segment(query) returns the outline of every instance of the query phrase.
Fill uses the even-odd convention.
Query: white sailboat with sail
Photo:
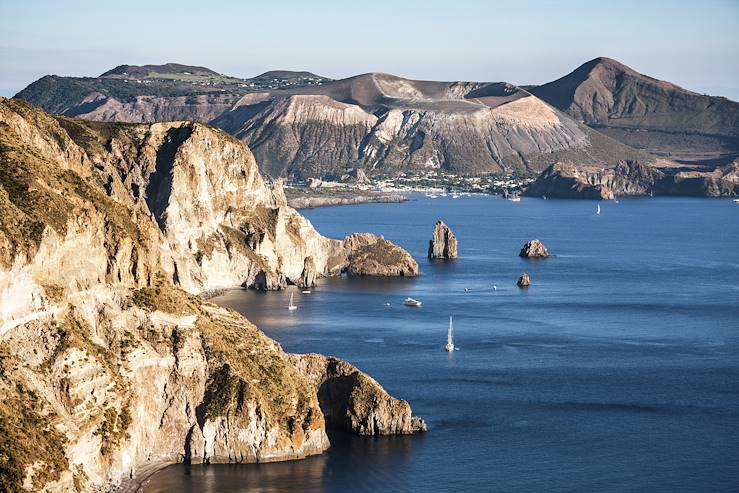
[[[293,293],[291,293],[290,298],[289,304],[288,306],[288,310],[292,311],[297,309],[297,306],[294,304],[293,299]]]
[[[449,323],[447,343],[446,342],[445,350],[448,352],[452,352],[456,350],[457,349],[454,344],[453,337],[453,325],[452,316],[450,316]]]
[[[601,214],[601,210],[599,202],[597,205],[596,215],[600,215]]]

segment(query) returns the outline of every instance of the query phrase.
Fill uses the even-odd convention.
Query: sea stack
[[[428,257],[431,259],[449,259],[458,257],[458,242],[456,237],[450,228],[443,221],[439,220],[435,224],[433,236],[429,243]]]
[[[518,279],[517,283],[518,287],[523,288],[527,288],[530,286],[531,282],[530,278],[528,274],[529,273],[523,273],[523,275]]]
[[[519,256],[526,258],[546,258],[550,256],[548,250],[544,244],[540,240],[536,239],[530,241],[526,243],[520,251]]]

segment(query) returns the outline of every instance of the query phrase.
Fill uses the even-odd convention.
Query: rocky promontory
[[[373,379],[350,364],[339,359],[313,354],[292,356],[298,368],[315,386],[321,407],[328,424],[344,430],[362,435],[375,435],[408,434],[427,430],[426,424],[422,419],[412,415],[411,408],[407,402],[393,398]]]
[[[295,359],[241,315],[205,301],[197,295],[230,286],[264,284],[273,289],[289,283],[309,287],[320,277],[340,274],[364,246],[372,252],[377,239],[361,244],[323,238],[302,215],[286,205],[282,189],[265,185],[251,153],[243,143],[205,125],[185,122],[150,124],[95,124],[48,115],[26,103],[0,99],[0,358],[0,449],[3,489],[43,491],[109,491],[171,463],[233,463],[287,460],[320,453],[329,446],[323,407],[357,416],[357,433],[407,433],[410,410],[366,382],[372,379],[356,372],[357,390],[373,398],[352,400],[338,392],[323,396]],[[390,256],[373,255],[373,270],[397,273],[396,259],[408,253],[393,245]],[[386,424],[371,427],[376,418]]]
[[[428,258],[433,259],[453,259],[458,257],[458,241],[456,237],[449,226],[440,220],[436,222],[432,238],[429,242]]]
[[[611,167],[599,167],[595,166],[579,167],[569,164],[559,163],[549,167],[533,182],[525,190],[524,195],[537,197],[544,196],[551,198],[579,198],[601,200],[609,200],[619,196],[667,195],[717,197],[739,195],[739,161],[716,167],[697,166],[689,167],[670,162],[645,163],[638,161],[622,161]]]
[[[376,236],[372,234],[365,233],[350,235],[344,240],[343,244],[347,257],[347,265],[343,270],[352,276],[374,276],[413,277],[418,276],[419,272],[418,264],[409,253],[381,236]]]
[[[608,186],[597,182],[592,177],[598,173],[598,169],[585,168],[559,163],[544,170],[524,191],[524,195],[536,197],[563,198],[578,198],[600,200],[614,200],[614,193]]]
[[[519,257],[530,258],[546,258],[550,256],[548,250],[544,244],[540,240],[536,239],[526,243],[522,248],[519,253]]]

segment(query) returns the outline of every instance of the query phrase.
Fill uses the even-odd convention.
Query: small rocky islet
[[[551,256],[546,246],[539,240],[535,239],[528,242],[523,246],[519,253],[520,257],[535,259],[547,258]]]
[[[530,287],[531,283],[531,281],[530,277],[528,273],[524,272],[519,278],[516,283],[519,288],[526,288]]]
[[[458,256],[458,241],[456,235],[452,232],[451,228],[442,221],[438,220],[434,227],[432,238],[429,242],[428,255],[428,259],[456,259]]]

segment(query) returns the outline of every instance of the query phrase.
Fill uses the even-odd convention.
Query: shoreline
[[[297,210],[346,205],[354,205],[370,203],[402,203],[408,201],[408,197],[398,193],[373,193],[369,194],[365,191],[359,191],[360,193],[356,195],[351,195],[355,190],[351,189],[345,190],[338,194],[333,196],[323,191],[316,194],[312,194],[307,190],[301,191],[301,195],[296,195],[288,196],[288,205]]]

